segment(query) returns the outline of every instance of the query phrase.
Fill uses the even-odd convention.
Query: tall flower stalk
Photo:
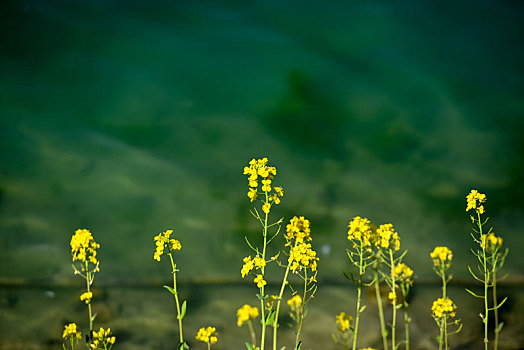
[[[443,346],[447,350],[448,348],[448,324],[449,326],[448,319],[455,317],[455,314],[457,307],[447,295],[447,284],[451,279],[451,275],[446,274],[451,265],[453,256],[452,252],[448,247],[438,246],[429,254],[433,262],[433,268],[436,274],[441,278],[442,284],[442,297],[434,301],[432,308],[432,314],[438,326],[440,331],[438,339],[439,346],[439,350],[441,350]],[[461,329],[462,325],[459,319],[453,322],[459,327],[452,334],[458,333]]]
[[[402,307],[404,315],[405,329],[405,349],[408,350],[410,349],[410,341],[409,324],[411,320],[408,313],[408,307],[409,305],[407,301],[410,288],[413,284],[413,270],[403,263],[398,263],[393,269],[396,279],[399,283],[399,287],[402,295]]]
[[[185,300],[181,305],[179,298],[176,275],[179,270],[178,270],[173,257],[173,253],[181,250],[181,244],[178,240],[170,238],[170,237],[174,230],[168,230],[154,237],[154,239],[156,246],[156,250],[154,254],[154,260],[161,261],[161,256],[165,254],[169,256],[172,269],[173,281],[173,287],[168,286],[164,286],[168,291],[172,293],[175,299],[177,314],[177,318],[179,326],[179,343],[176,350],[189,349],[188,345],[184,340],[182,319],[186,316],[187,304]]]
[[[497,271],[502,268],[509,250],[508,249],[502,250],[503,240],[492,232],[492,228],[486,231],[484,228],[489,218],[483,219],[482,216],[485,212],[484,204],[486,201],[486,195],[478,192],[477,190],[471,190],[466,198],[467,202],[466,212],[474,209],[476,216],[470,215],[472,222],[476,226],[471,234],[472,238],[479,248],[472,251],[479,261],[481,266],[477,266],[480,277],[469,266],[468,268],[471,274],[475,279],[483,284],[483,295],[478,295],[470,290],[466,289],[469,293],[478,298],[483,299],[484,305],[484,313],[480,314],[484,327],[484,349],[487,350],[489,341],[488,335],[489,329],[489,313],[493,310],[494,322],[493,328],[495,333],[494,346],[494,350],[498,349],[499,335],[503,327],[503,323],[499,323],[498,310],[507,299],[505,297],[499,304],[497,298]],[[490,287],[492,290],[492,305],[491,308],[488,294]]]
[[[374,262],[374,257],[372,244],[373,240],[373,232],[370,221],[369,219],[357,216],[348,224],[348,234],[347,238],[351,243],[351,247],[347,250],[347,254],[351,262],[358,270],[358,275],[356,280],[352,277],[357,286],[357,303],[355,315],[355,324],[353,330],[353,340],[352,349],[356,350],[357,344],[360,317],[361,313],[365,310],[366,306],[362,304],[362,289],[364,285],[364,279],[367,270]]]
[[[254,282],[257,286],[259,290],[258,297],[260,301],[261,319],[261,326],[260,349],[265,350],[266,332],[267,325],[274,325],[274,313],[270,310],[266,316],[265,302],[268,297],[265,293],[265,287],[267,283],[265,279],[266,264],[272,260],[267,261],[266,257],[268,245],[279,233],[282,220],[273,223],[269,223],[269,215],[272,206],[279,204],[283,195],[283,188],[271,185],[276,173],[276,168],[268,165],[268,158],[263,158],[258,160],[252,159],[244,169],[243,174],[248,176],[249,189],[247,195],[251,202],[260,201],[261,205],[261,209],[264,214],[261,216],[256,206],[251,213],[262,226],[262,236],[263,240],[262,249],[254,247],[246,237],[246,241],[253,252],[254,256],[253,260],[250,255],[243,259],[244,264],[241,270],[242,279],[248,275],[254,275]],[[276,233],[270,237],[269,229],[277,225]]]

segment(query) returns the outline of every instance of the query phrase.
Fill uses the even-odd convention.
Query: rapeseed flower
[[[291,245],[291,242],[294,241],[297,243],[301,243],[313,240],[311,239],[311,229],[309,220],[302,216],[299,217],[295,216],[290,220],[290,223],[286,227],[286,232],[285,237],[288,243],[285,245]]]
[[[290,264],[290,269],[295,273],[302,270],[302,268],[309,268],[313,271],[317,271],[317,261],[319,260],[315,251],[311,249],[311,244],[307,243],[299,243],[292,248],[289,256],[288,261],[291,265]]]
[[[297,308],[301,306],[302,302],[302,299],[300,295],[295,295],[287,301],[288,306],[290,306],[291,310],[294,312]]]
[[[435,319],[440,319],[444,317],[455,317],[456,310],[457,308],[456,306],[451,299],[447,298],[438,298],[438,299],[434,301],[431,310]]]
[[[167,230],[154,237],[154,239],[156,246],[156,250],[154,254],[154,259],[160,262],[160,257],[164,252],[167,247],[169,252],[175,252],[181,250],[181,244],[178,240],[169,238],[173,232],[173,230]]]
[[[71,336],[76,338],[76,342],[77,341],[80,339],[81,339],[81,333],[82,332],[78,331],[76,323],[71,323],[69,324],[64,326],[63,337],[65,339],[69,338]]]
[[[216,328],[210,326],[206,328],[200,328],[195,339],[209,344],[213,344],[217,343],[218,339],[218,333],[216,332]]]
[[[261,287],[267,284],[267,282],[262,278],[264,277],[260,274],[259,274],[255,277],[254,282],[255,283],[256,283],[258,288],[263,288]]]
[[[78,229],[72,237],[70,244],[71,248],[71,252],[73,256],[73,261],[79,260],[82,262],[88,261],[95,265],[98,265],[97,254],[97,249],[100,248],[100,245],[94,241],[94,239],[90,231],[86,229]]]
[[[403,263],[400,263],[394,267],[393,272],[394,276],[401,282],[410,280],[413,274],[413,270]]]
[[[99,331],[93,331],[93,337],[91,345],[90,345],[92,349],[98,349],[100,345],[102,347],[105,349],[110,349],[114,344],[116,340],[115,336],[111,336],[111,329],[104,330],[101,326]]]
[[[259,311],[258,308],[245,304],[245,305],[238,309],[237,312],[237,325],[240,327],[246,322],[250,320],[254,320],[259,315]]]
[[[375,244],[380,247],[386,249],[390,248],[398,251],[400,248],[400,238],[395,230],[394,231],[393,225],[389,223],[390,224],[384,224],[379,226],[379,227],[376,231],[377,237]]]
[[[487,251],[492,252],[501,247],[503,243],[503,239],[500,237],[495,236],[492,232],[488,234],[482,234],[481,236],[481,240],[480,244],[481,248]]]
[[[430,256],[433,260],[435,266],[440,266],[443,264],[447,265],[449,264],[450,266],[453,256],[452,252],[449,248],[441,246],[438,246],[434,248],[434,249],[430,254]]]
[[[466,212],[472,209],[476,209],[474,210],[479,214],[483,214],[484,212],[484,208],[482,204],[482,203],[486,202],[486,195],[480,193],[476,190],[471,190],[471,191],[467,196],[467,203]]]
[[[255,266],[253,260],[251,260],[251,256],[248,256],[243,259],[244,264],[241,270],[241,274],[243,279],[247,274],[249,274],[251,270],[253,270]]]
[[[85,301],[86,304],[89,304],[91,301],[93,295],[92,292],[86,292],[81,295],[80,296],[80,301]]]
[[[340,332],[344,332],[349,329],[350,329],[351,323],[353,321],[353,317],[349,315],[344,312],[340,312],[336,317],[337,330]]]
[[[371,244],[373,234],[371,227],[371,222],[367,218],[363,218],[357,215],[348,225],[349,231],[348,229],[348,234],[347,239],[351,241],[355,241],[354,240],[362,242],[362,246],[370,246]]]

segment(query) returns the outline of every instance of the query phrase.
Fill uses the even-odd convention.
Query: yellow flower
[[[93,237],[90,231],[85,229],[78,229],[72,237],[70,244],[71,248],[71,252],[73,256],[73,261],[79,260],[84,263],[87,260],[93,264],[98,265],[98,261],[96,258],[97,253],[96,249],[97,249],[101,246],[95,242]],[[97,267],[95,270],[97,270],[98,266]]]
[[[80,301],[85,301],[86,304],[89,304],[92,298],[92,292],[84,292],[80,297]]]
[[[70,338],[68,337],[72,336],[76,338],[76,341],[77,343],[80,338],[81,340],[81,332],[77,330],[77,326],[75,323],[71,323],[69,324],[64,326],[63,337],[65,339]]]
[[[451,299],[447,298],[438,298],[438,299],[434,301],[431,310],[435,318],[438,319],[445,317],[455,317],[456,310],[457,308],[455,304],[453,303]]]
[[[99,331],[93,331],[93,339],[91,344],[91,348],[94,349],[98,349],[100,345],[102,347],[105,349],[109,346],[109,348],[115,343],[116,339],[114,336],[111,336],[111,329],[104,330],[101,326]]]
[[[360,216],[356,216],[348,225],[349,231],[348,229],[348,234],[347,239],[351,241],[361,241],[364,246],[371,246],[372,234],[370,219],[369,221],[367,218],[361,218]]]
[[[398,251],[400,248],[400,238],[397,233],[394,229],[392,224],[383,224],[376,230],[377,236],[377,240],[376,245],[386,249],[390,248]]]
[[[160,258],[166,248],[168,249],[169,253],[179,251],[181,250],[181,242],[175,239],[171,239],[170,237],[174,230],[167,230],[154,237],[154,239],[156,246],[156,250],[154,254],[154,259],[160,262]]]
[[[276,299],[276,295],[271,295],[266,298],[266,308],[269,310],[271,310],[273,304]]]
[[[302,303],[302,297],[301,299],[300,295],[295,295],[287,301],[288,306],[290,306],[291,310],[294,312]]]
[[[248,256],[243,259],[244,264],[241,270],[241,274],[243,279],[247,274],[249,274],[251,270],[253,270],[255,266],[253,261],[251,260],[251,256]]]
[[[395,302],[397,297],[395,292],[389,292],[388,297],[391,301],[392,305]]]
[[[258,256],[256,256],[253,260],[253,262],[256,268],[259,269],[266,266],[266,261],[260,257]]]
[[[337,330],[340,332],[343,332],[349,329],[352,321],[353,321],[353,317],[349,315],[348,315],[344,312],[340,312],[336,317]]]
[[[475,209],[479,214],[483,214],[484,212],[484,208],[481,204],[485,202],[486,202],[486,195],[480,193],[476,190],[471,190],[471,191],[467,196],[467,203],[466,212],[472,209]]]
[[[434,248],[433,252],[430,253],[430,256],[433,260],[435,266],[439,266],[444,263],[448,262],[448,264],[451,262],[453,257],[452,252],[449,248],[440,246],[438,246]]]
[[[252,202],[257,199],[258,193],[257,189],[255,188],[250,188],[247,194],[247,195],[250,199],[251,203]]]
[[[398,278],[401,281],[409,281],[411,278],[413,274],[413,270],[403,263],[399,263],[401,264],[396,265],[393,270],[393,273],[397,279]]]
[[[262,278],[264,277],[260,274],[259,274],[255,277],[254,282],[255,283],[256,283],[258,288],[263,288],[261,287],[267,284],[267,282]]]
[[[311,244],[307,243],[299,243],[292,248],[287,262],[291,263],[290,268],[293,272],[301,271],[302,267],[309,268],[313,271],[317,271],[317,262],[319,259],[316,255],[315,251],[311,249]]]
[[[255,319],[259,314],[259,309],[246,304],[237,310],[237,324],[240,328],[246,321]]]
[[[487,251],[492,252],[501,247],[503,243],[503,239],[500,237],[495,236],[493,233],[489,233],[491,234],[482,234],[481,236],[481,240],[480,244],[481,248]]]
[[[218,340],[217,336],[218,334],[215,327],[211,327],[203,328],[205,327],[201,328],[200,328],[197,334],[196,339],[197,340],[211,344],[215,344]]]
[[[262,207],[263,212],[267,214],[269,214],[271,205],[269,202],[265,202]]]
[[[277,195],[281,197],[284,195],[283,188],[281,187],[275,186],[274,189]]]
[[[285,237],[288,242],[287,245],[291,245],[291,241],[293,240],[297,243],[301,243],[313,240],[310,235],[311,234],[310,221],[302,216],[299,217],[295,216],[290,220],[290,223],[286,227],[286,232]]]
[[[262,185],[263,183],[262,190],[262,191],[266,192],[270,192],[271,190],[271,182],[273,182],[269,179],[264,179],[266,180],[262,180]]]

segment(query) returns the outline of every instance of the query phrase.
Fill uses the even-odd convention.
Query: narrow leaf
[[[482,296],[478,295],[475,293],[466,288],[465,290],[469,293],[475,297],[480,298],[485,298]]]
[[[162,286],[168,290],[168,291],[174,295],[176,295],[176,293],[173,288],[170,287],[166,285]]]
[[[254,350],[254,349],[253,345],[247,342],[245,344],[247,349],[250,350]]]
[[[181,320],[185,317],[186,314],[187,304],[185,300],[182,304],[181,309],[181,314],[176,317]]]

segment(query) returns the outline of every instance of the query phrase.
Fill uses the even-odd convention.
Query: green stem
[[[378,275],[377,271],[378,267],[374,271],[374,280],[375,290],[378,308],[379,310],[379,314],[381,329],[381,333],[383,341],[384,350],[388,350],[388,344],[387,339],[388,333],[385,324],[383,308],[382,303],[382,299],[380,293],[380,288]]]
[[[261,345],[260,349],[263,350],[265,349],[265,342],[266,326],[265,311],[264,304],[265,288],[263,284],[260,289],[261,303],[261,315],[262,319],[261,320],[262,324],[261,339]],[[267,243],[268,219],[268,213],[265,213],[264,225],[263,232],[263,240],[264,238],[263,245],[262,258],[265,262],[266,249]],[[262,266],[261,271],[262,277],[265,278],[265,266]],[[265,191],[265,203],[269,202],[268,201],[268,192]]]
[[[85,262],[86,276],[86,281],[87,293],[91,293],[90,287],[93,278],[90,272],[89,271],[89,262],[87,261]],[[90,301],[89,299],[88,308],[89,323],[90,339],[89,337],[91,345],[91,338],[93,329],[93,325],[92,308],[91,303],[92,297]]]
[[[362,278],[364,273],[363,266],[363,251],[362,242],[360,242],[359,259],[359,277],[357,289],[357,303],[356,316],[354,334],[353,341],[353,345],[352,350],[356,350],[357,341],[358,333],[359,322],[361,306],[361,298],[362,282]]]
[[[403,306],[404,306],[404,310],[405,330],[405,349],[408,350],[410,349],[410,342],[409,329],[409,325],[410,321],[407,309],[408,305],[404,300]],[[406,295],[404,295],[404,299],[406,298]]]
[[[444,333],[445,349],[448,350],[448,342],[447,325],[447,316],[445,316],[444,319]]]
[[[486,247],[482,243],[482,234],[483,234],[480,214],[477,210],[479,232],[480,236],[481,246],[483,254],[484,281],[484,307],[485,309],[483,323],[484,321],[484,346],[485,350],[488,350],[488,316],[489,312],[488,297],[489,273],[488,268],[487,270]],[[486,241],[487,244],[487,240]]]
[[[301,332],[304,320],[305,306],[306,302],[307,290],[307,268],[304,268],[304,290],[301,307],[300,316],[295,343],[295,349],[297,349],[299,342]]]
[[[288,276],[291,263],[289,262],[288,262],[280,290],[277,301],[276,311],[275,318],[273,326],[274,327],[273,334],[273,349],[276,350],[277,348],[277,341],[278,325],[278,321],[281,302],[285,288],[287,284],[287,278]]]
[[[497,282],[496,277],[496,262],[493,268],[493,285],[492,290],[493,296],[494,318],[495,335],[494,344],[494,350],[498,350],[499,332],[500,332],[499,325],[498,312],[497,295],[497,291],[496,286]]]
[[[176,274],[176,265],[174,262],[173,257],[171,251],[170,251],[168,255],[169,255],[172,266],[173,272],[173,287],[175,300],[176,304],[179,327],[180,344],[184,342],[183,337],[183,333],[182,320],[180,306],[177,289]]]
[[[253,347],[256,347],[256,337],[252,323],[251,319],[248,320],[248,325],[250,334]]]
[[[396,310],[397,312],[396,303],[396,285],[394,271],[394,265],[393,250],[389,248],[391,267],[391,275],[392,291],[395,295],[395,297],[392,302],[393,306],[393,315],[391,328],[392,330],[392,349],[395,350],[396,348]]]

